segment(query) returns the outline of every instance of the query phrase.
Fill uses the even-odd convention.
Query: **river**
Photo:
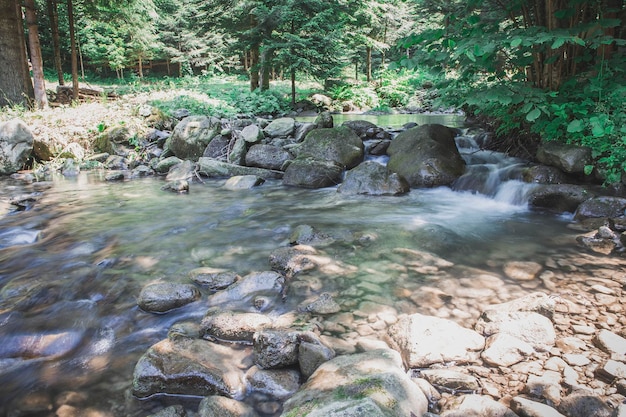
[[[188,195],[162,191],[163,178],[149,178],[117,183],[104,182],[104,171],[85,172],[74,178],[57,176],[29,210],[15,212],[7,202],[12,196],[34,192],[32,186],[7,178],[0,179],[0,337],[0,415],[42,415],[61,404],[75,404],[78,411],[103,410],[104,415],[146,416],[168,404],[193,403],[198,399],[163,397],[140,401],[129,395],[134,365],[147,348],[165,337],[172,323],[200,320],[207,309],[205,292],[202,300],[160,316],[141,311],[135,301],[143,285],[157,281],[189,282],[188,272],[200,266],[224,267],[241,275],[269,269],[268,256],[276,248],[287,245],[292,231],[299,225],[309,225],[329,236],[333,242],[322,249],[329,257],[355,268],[350,278],[319,276],[322,291],[331,292],[358,304],[361,298],[398,307],[398,311],[410,313],[426,307],[410,303],[394,284],[406,279],[406,271],[389,264],[397,248],[430,252],[456,265],[444,278],[468,279],[468,271],[496,272],[506,260],[530,260],[571,250],[574,233],[567,226],[571,218],[532,212],[523,199],[524,184],[516,180],[500,181],[478,191],[468,183],[455,188],[417,189],[401,197],[344,196],[332,188],[309,190],[284,187],[279,181],[270,181],[252,190],[230,191],[221,187],[225,180],[206,180],[192,184]],[[520,163],[492,156],[477,159],[478,150],[469,150],[466,157],[492,170]],[[375,297],[364,285],[363,291],[351,292],[356,276],[378,274]],[[288,310],[302,301],[294,294],[282,309]],[[368,244],[353,245],[366,235]],[[427,278],[427,273],[416,278],[418,284]]]

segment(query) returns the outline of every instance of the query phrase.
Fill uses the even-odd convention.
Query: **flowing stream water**
[[[466,159],[473,166],[452,188],[416,189],[401,197],[345,196],[332,188],[309,190],[284,187],[278,180],[248,191],[230,191],[222,188],[223,179],[192,184],[190,193],[181,195],[162,191],[163,178],[148,178],[119,183],[106,183],[102,172],[81,173],[77,178],[57,177],[29,211],[10,211],[7,201],[13,196],[33,191],[32,186],[6,178],[0,180],[1,215],[0,222],[0,415],[45,415],[72,395],[80,396],[90,409],[107,411],[111,415],[145,416],[165,405],[182,401],[179,397],[163,397],[140,401],[129,394],[134,364],[151,345],[164,338],[173,323],[200,320],[208,308],[205,294],[202,300],[162,315],[145,313],[136,306],[136,299],[143,285],[157,281],[189,282],[188,271],[201,266],[223,267],[241,274],[269,269],[268,256],[275,249],[288,244],[290,233],[299,225],[310,225],[335,241],[322,249],[328,257],[352,268],[349,277],[319,273],[320,291],[332,292],[344,306],[357,305],[363,300],[394,306],[402,313],[421,311],[419,303],[409,303],[396,284],[412,279],[413,289],[428,282],[428,272],[409,276],[394,257],[398,248],[432,253],[456,265],[446,278],[468,279],[468,271],[492,271],[506,260],[528,260],[571,249],[573,232],[567,228],[568,217],[530,212],[523,197],[529,185],[517,180],[515,170],[522,162],[479,150],[472,134],[458,138]],[[288,311],[303,300],[293,293],[282,308]],[[360,276],[369,284],[360,286]]]

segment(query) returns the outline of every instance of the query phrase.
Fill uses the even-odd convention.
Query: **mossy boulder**
[[[363,161],[364,155],[364,146],[362,140],[348,127],[343,126],[335,128],[325,128],[312,130],[306,137],[304,141],[293,149],[298,159],[307,158],[317,160],[328,161],[349,169],[353,168]]]
[[[458,150],[455,141],[456,131],[443,125],[435,124],[428,124],[409,129],[399,134],[396,138],[392,140],[387,152],[390,157],[387,169],[398,174],[406,179],[412,187],[433,187],[449,185],[463,174],[465,170],[465,163]]]

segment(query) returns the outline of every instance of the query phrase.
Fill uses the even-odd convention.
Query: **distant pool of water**
[[[380,127],[387,128],[397,128],[401,127],[407,123],[413,122],[419,125],[433,123],[445,125],[451,127],[459,128],[463,126],[465,121],[465,116],[460,114],[439,114],[435,113],[413,114],[390,114],[374,115],[364,114],[340,113],[338,114],[333,114],[334,123],[338,126],[346,121],[355,120],[365,120],[373,123]],[[304,116],[295,118],[299,121],[308,122],[313,122],[316,116]]]

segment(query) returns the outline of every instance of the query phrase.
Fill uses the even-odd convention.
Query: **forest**
[[[488,125],[502,138],[502,146],[514,152],[530,148],[539,140],[554,140],[591,147],[595,160],[585,171],[609,182],[619,182],[626,167],[626,29],[626,8],[624,0],[511,0],[482,0],[437,2],[430,0],[206,0],[127,0],[116,2],[104,0],[1,0],[0,5],[0,106],[47,107],[45,79],[71,84],[75,98],[78,94],[78,82],[86,76],[124,80],[181,79],[188,77],[245,77],[252,92],[268,90],[273,79],[289,80],[291,88],[290,102],[295,104],[297,84],[313,78],[337,95],[359,96],[358,85],[372,85],[385,108],[402,107],[426,82],[436,90],[437,106],[457,108]]]

